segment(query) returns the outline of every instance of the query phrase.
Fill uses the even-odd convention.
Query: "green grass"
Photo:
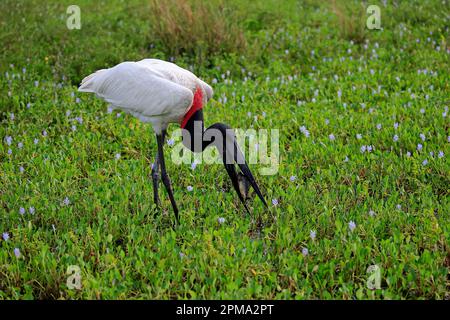
[[[171,59],[163,44],[152,38],[152,25],[148,21],[147,1],[79,2],[82,12],[82,30],[67,31],[65,9],[70,2],[2,1],[1,37],[0,62],[0,233],[8,232],[10,240],[0,239],[0,299],[60,298],[121,299],[244,299],[448,299],[450,256],[449,151],[449,32],[443,1],[404,1],[397,7],[380,5],[384,30],[354,34],[339,23],[330,4],[315,1],[293,2],[258,1],[250,7],[239,0],[230,1],[230,15],[238,17],[248,45],[244,51],[221,52],[206,58],[181,53],[173,57],[176,63],[189,68],[209,83],[216,79],[214,99],[205,107],[206,124],[222,121],[235,128],[280,129],[280,166],[276,176],[259,176],[257,164],[251,166],[271,208],[267,211],[256,197],[249,202],[252,214],[248,216],[234,193],[222,166],[199,164],[196,169],[166,161],[181,215],[181,224],[173,228],[174,217],[167,194],[161,185],[162,213],[154,207],[150,170],[157,144],[150,127],[127,115],[108,114],[104,103],[93,96],[76,92],[80,78],[98,69],[124,61],[153,57]],[[381,268],[381,290],[366,289],[367,267],[375,264]],[[66,270],[72,264],[81,268],[82,290],[68,289]],[[361,152],[362,145],[375,147],[372,152]],[[309,130],[309,138],[299,130],[301,125]],[[360,12],[359,4],[353,3],[354,12]],[[357,225],[352,232],[349,227],[351,220]],[[20,258],[15,257],[14,248],[20,249]],[[166,145],[167,158],[172,150]]]

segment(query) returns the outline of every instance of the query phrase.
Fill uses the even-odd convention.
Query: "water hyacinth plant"
[[[173,0],[169,1],[111,0],[106,7],[94,1],[78,0],[82,21],[81,30],[66,29],[66,2],[0,1],[0,12],[6,12],[0,33],[3,47],[0,57],[0,299],[449,299],[448,281],[450,225],[449,212],[449,163],[450,143],[448,109],[449,31],[448,17],[441,0],[423,1],[419,10],[417,1],[379,1],[382,18],[380,31],[367,29],[364,1],[218,1]],[[147,125],[93,97],[76,91],[83,76],[123,61],[157,58],[173,62],[196,73],[214,88],[214,96],[203,109],[209,123],[224,121],[234,128],[265,130],[279,129],[279,167],[276,174],[257,176],[270,208],[266,209],[250,190],[246,198],[251,214],[244,210],[221,166],[193,161],[178,165],[169,158],[177,149],[176,125],[170,126],[167,135],[166,162],[182,218],[180,224],[174,226],[169,200],[161,196],[162,210],[153,204],[151,175],[156,143]],[[67,284],[67,267],[79,265],[82,289],[70,289]],[[379,289],[367,288],[368,267],[379,266],[381,280]],[[245,142],[246,149],[265,150],[262,141]],[[255,172],[267,164],[250,164]]]

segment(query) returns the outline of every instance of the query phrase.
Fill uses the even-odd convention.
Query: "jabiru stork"
[[[184,146],[193,152],[202,152],[209,146],[217,147],[233,186],[245,208],[249,212],[245,199],[240,189],[241,180],[252,186],[258,196],[267,208],[267,204],[249,168],[237,143],[235,135],[228,125],[221,123],[216,123],[204,130],[203,107],[213,94],[212,87],[200,79],[191,72],[172,63],[157,59],[145,59],[137,62],[123,62],[111,68],[99,70],[84,78],[78,90],[82,92],[94,93],[100,98],[109,103],[110,107],[119,109],[136,117],[144,123],[151,123],[156,136],[158,149],[152,169],[152,176],[155,205],[160,206],[158,191],[159,171],[160,169],[162,181],[168,193],[177,221],[179,221],[178,207],[174,198],[170,180],[166,170],[163,148],[167,128],[170,123],[179,123],[183,131],[182,137]],[[215,134],[210,135],[212,131],[220,133],[219,137]],[[239,175],[236,170],[236,164],[240,169]],[[213,136],[213,138],[205,139],[205,136]],[[196,125],[201,130],[195,130]]]

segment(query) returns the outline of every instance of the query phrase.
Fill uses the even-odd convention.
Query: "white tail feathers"
[[[78,87],[78,91],[83,92],[95,92],[94,84],[95,82],[95,78],[102,73],[108,69],[101,69],[87,76],[83,79],[79,88]]]

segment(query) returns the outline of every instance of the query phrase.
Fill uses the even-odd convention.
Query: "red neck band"
[[[198,86],[194,94],[192,106],[190,108],[183,118],[181,124],[181,128],[184,128],[189,120],[195,112],[203,108],[203,95],[202,91]]]

